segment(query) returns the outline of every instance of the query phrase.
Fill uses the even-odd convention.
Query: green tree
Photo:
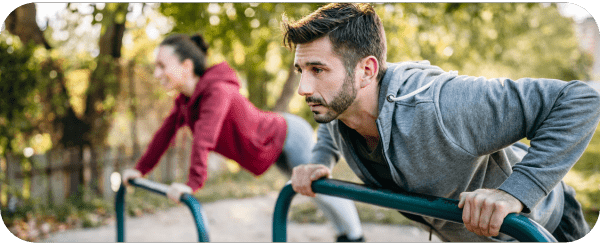
[[[28,60],[29,63],[13,63],[12,65],[23,70],[18,74],[28,74],[21,77],[29,79],[30,86],[20,86],[25,80],[14,83],[3,83],[7,89],[2,91],[2,97],[7,98],[14,96],[21,97],[22,104],[31,110],[20,110],[20,106],[13,103],[8,105],[11,111],[19,111],[20,114],[10,114],[3,120],[8,126],[23,120],[22,127],[13,127],[6,135],[15,142],[19,138],[21,145],[27,145],[32,133],[19,137],[23,132],[26,125],[30,132],[47,133],[51,135],[53,148],[77,148],[81,159],[84,147],[92,149],[92,155],[97,152],[93,150],[105,145],[115,103],[115,97],[120,87],[119,78],[120,72],[119,61],[129,3],[109,3],[101,5],[92,4],[92,13],[78,13],[79,9],[68,4],[67,8],[79,19],[66,28],[74,29],[85,16],[92,16],[92,26],[96,25],[100,27],[100,35],[98,42],[98,54],[95,59],[71,61],[80,67],[87,65],[90,71],[89,84],[83,95],[84,103],[83,113],[77,113],[70,102],[73,96],[70,95],[63,69],[64,65],[63,61],[69,61],[70,56],[66,59],[53,59],[48,53],[43,60]],[[35,4],[26,4],[16,9],[7,20],[7,29],[25,43],[22,48],[15,46],[7,48],[14,50],[23,50],[23,58],[35,48],[29,44],[30,40],[49,48],[50,46],[35,22]],[[78,194],[83,183],[83,161],[75,161],[73,178],[70,179],[71,194]],[[96,161],[91,161],[91,188],[97,192],[99,169]],[[17,148],[4,144],[1,149],[14,153]],[[27,122],[22,119],[26,115]],[[26,91],[29,96],[21,93]],[[12,79],[1,79],[7,81]]]
[[[33,46],[29,45],[23,48],[15,48],[11,39],[0,38],[0,92],[3,96],[0,97],[0,157],[6,159],[9,153],[23,149],[20,145],[22,139],[32,132],[33,128],[30,122],[30,118],[32,107],[29,101],[32,97],[32,92],[36,85],[35,75],[37,67],[32,61]],[[0,182],[5,185],[0,189],[4,189],[7,184],[4,173],[6,169],[2,169],[2,174],[0,174]]]
[[[39,79],[45,73],[46,77],[50,77],[45,68],[47,63],[40,64],[39,60],[35,58],[38,43],[46,49],[52,49],[35,22],[36,9],[34,4],[25,4],[10,13],[5,22],[6,28],[0,35],[0,138],[0,159],[4,164],[0,180],[7,187],[9,183],[4,174],[6,169],[13,168],[8,164],[18,164],[26,172],[31,170],[31,164],[24,155],[23,150],[29,145],[27,141],[40,132],[39,127],[49,126],[43,118],[40,108],[40,102],[44,101],[44,94],[39,91],[47,88],[49,84]],[[20,190],[15,189],[8,191],[11,195],[21,195]],[[9,155],[17,158],[17,162],[10,162],[6,161]],[[7,195],[7,190],[3,187],[2,196]],[[60,98],[53,98],[59,101]]]
[[[591,57],[587,56],[579,49],[573,27],[573,20],[560,15],[555,4],[523,3],[401,3],[393,4],[377,5],[377,10],[383,20],[387,32],[388,46],[388,61],[393,62],[425,59],[447,70],[457,70],[462,74],[491,77],[509,77],[514,79],[524,77],[542,77],[569,80],[589,80],[589,75],[586,71],[591,65]]]
[[[106,3],[102,10],[95,8],[94,15],[101,15],[101,30],[99,42],[99,54],[96,59],[96,65],[92,70],[90,77],[90,82],[86,92],[85,109],[83,116],[84,125],[81,125],[88,131],[81,135],[87,145],[91,147],[100,147],[105,145],[111,123],[116,101],[115,97],[118,92],[120,87],[119,78],[121,68],[119,64],[119,59],[121,56],[121,52],[123,37],[125,30],[126,16],[128,12],[128,3]],[[99,170],[96,161],[91,161],[91,185],[98,194],[100,193],[98,189],[98,182]],[[96,159],[95,154],[91,159]],[[98,151],[91,151],[94,154]]]
[[[31,132],[32,126],[29,122],[29,117],[31,106],[30,100],[32,96],[32,92],[37,84],[35,77],[37,67],[32,58],[34,47],[31,45],[21,48],[16,48],[12,43],[12,39],[6,39],[2,38],[0,41],[0,92],[3,96],[0,97],[0,149],[2,154],[16,150],[15,143],[11,143],[15,136],[23,132]]]
[[[462,74],[491,77],[546,77],[567,80],[580,79],[585,81],[588,77],[586,70],[591,64],[591,59],[579,50],[572,25],[574,21],[560,15],[555,4],[525,3],[386,3],[374,5],[384,24],[387,36],[389,62],[425,59],[447,70],[457,70]],[[248,97],[254,104],[263,109],[275,108],[290,101],[283,101],[273,105],[283,80],[278,74],[287,74],[287,81],[279,98],[290,98],[297,87],[297,78],[292,71],[293,53],[282,47],[281,18],[284,13],[292,19],[298,19],[317,9],[323,4],[287,3],[162,3],[159,9],[164,15],[172,18],[174,25],[172,32],[183,33],[201,32],[211,45],[216,56],[226,60],[237,70],[247,83]],[[310,112],[305,108],[301,113],[310,119]]]

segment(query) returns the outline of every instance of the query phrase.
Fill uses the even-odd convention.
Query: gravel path
[[[224,200],[203,204],[207,217],[209,235],[211,242],[272,242],[272,220],[274,204],[278,193],[274,192],[267,195],[245,199],[231,200]],[[179,206],[163,211],[159,211],[154,214],[146,214],[141,217],[126,217],[125,224],[125,242],[197,242],[198,238],[194,221],[188,208],[184,205]],[[429,233],[418,228],[410,226],[384,225],[364,223],[363,230],[367,242],[429,242]],[[53,234],[48,238],[39,242],[116,242],[116,230],[115,223],[114,222],[100,228],[71,230]],[[287,225],[288,242],[335,242],[333,227],[329,224],[301,224],[292,222]],[[309,201],[306,197],[298,196],[293,200],[292,205],[302,202]],[[439,242],[435,235],[432,242]]]

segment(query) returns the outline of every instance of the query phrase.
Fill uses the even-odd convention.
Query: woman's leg
[[[314,145],[313,130],[309,123],[302,118],[298,116],[287,113],[283,115],[287,122],[288,128],[286,139],[282,153],[276,164],[282,172],[291,178],[292,169],[299,165],[309,163],[311,156],[311,152]],[[338,239],[344,236],[350,240],[362,239],[362,229],[355,205],[352,200],[319,194],[313,199],[318,206],[334,224],[337,231]]]

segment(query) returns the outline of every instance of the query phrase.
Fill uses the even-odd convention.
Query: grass
[[[355,202],[355,203],[360,220],[364,223],[373,223],[395,225],[411,225],[413,221],[411,221],[394,210],[360,202]],[[327,220],[322,211],[318,209],[313,202],[306,202],[291,206],[290,212],[290,220],[299,223],[325,223]],[[345,161],[341,160],[334,168],[332,172],[332,177],[335,179],[343,180],[355,183],[362,183],[358,177],[354,174]]]
[[[246,171],[240,171],[235,173],[227,172],[220,174],[208,179],[203,188],[193,195],[202,203],[212,202],[224,199],[237,199],[264,195],[270,192],[280,190],[284,186],[288,179],[275,168],[270,168],[267,172],[260,176],[256,177],[248,172]]]
[[[288,180],[276,167],[272,167],[263,175],[256,177],[246,171],[226,172],[210,177],[203,188],[193,195],[202,203],[206,203],[224,199],[231,199],[244,198],[265,195],[270,192],[281,190]],[[372,223],[389,224],[407,225],[412,222],[404,217],[396,211],[364,203],[356,202],[357,211],[362,222]],[[301,223],[326,223],[327,219],[322,212],[316,206],[313,202],[305,202],[290,206],[290,221]],[[344,180],[356,183],[362,183],[343,160],[335,166],[332,174],[333,178]]]
[[[584,153],[564,179],[566,183],[574,188],[577,194],[576,199],[582,204],[586,220],[590,225],[591,228],[596,224],[599,216],[600,208],[600,126],[596,131]]]
[[[357,212],[362,223],[373,223],[391,225],[413,225],[412,221],[404,217],[397,211],[372,205],[359,202],[355,202],[357,210]],[[322,224],[328,221],[322,211],[318,209],[313,202],[306,202],[291,206],[290,217],[291,221],[299,223],[311,223]]]
[[[226,172],[209,178],[202,190],[199,191],[193,195],[202,203],[206,203],[224,199],[231,199],[244,198],[265,195],[270,192],[281,190],[288,180],[276,167],[272,167],[263,175],[256,177],[245,171],[233,172]],[[405,218],[396,211],[364,203],[356,202],[357,211],[362,222],[408,225],[411,221]],[[301,223],[326,223],[327,219],[322,212],[316,206],[313,202],[305,202],[290,206],[290,221]],[[362,183],[343,160],[336,165],[332,173],[334,178],[348,181],[356,183]]]
[[[46,237],[51,233],[78,228],[88,228],[106,225],[113,218],[114,209],[111,202],[101,198],[92,198],[87,201],[83,201],[83,198],[70,198],[63,204],[50,206],[39,200],[31,200],[20,205],[14,212],[4,209],[0,212],[5,225],[15,236],[25,241],[33,242]]]
[[[576,198],[582,206],[585,218],[590,227],[593,228],[597,222],[600,215],[600,127],[598,127],[590,142],[590,143],[581,157],[563,179],[566,184],[574,188],[576,192]],[[529,141],[525,139],[521,141],[529,146]]]

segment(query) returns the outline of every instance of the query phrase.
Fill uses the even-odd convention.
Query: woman
[[[216,152],[239,163],[242,167],[255,175],[262,175],[274,162],[289,178],[294,167],[309,162],[313,145],[313,130],[305,120],[297,116],[285,113],[281,114],[259,110],[239,93],[239,84],[235,71],[225,62],[207,68],[206,57],[208,46],[200,35],[189,36],[180,34],[176,34],[166,38],[159,46],[155,64],[154,75],[168,91],[174,90],[180,93],[171,112],[154,136],[145,153],[139,160],[134,169],[128,169],[123,172],[123,182],[145,175],[153,169],[169,146],[178,129],[187,125],[193,134],[190,170],[187,183],[174,183],[170,185],[167,195],[170,199],[177,202],[183,193],[193,193],[202,187],[207,177],[207,159],[210,151]],[[351,200],[319,195],[314,199],[336,226],[338,241],[363,241],[362,232],[356,209]]]

